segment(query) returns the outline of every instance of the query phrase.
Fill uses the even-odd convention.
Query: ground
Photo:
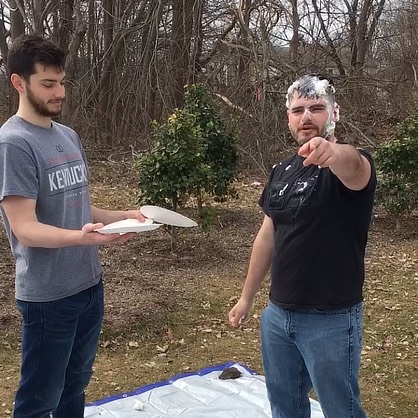
[[[247,176],[235,183],[241,199],[215,205],[216,214],[215,223],[209,233],[203,233],[199,228],[178,230],[178,249],[174,254],[170,250],[170,237],[168,231],[162,229],[141,235],[122,246],[101,248],[101,254],[105,272],[106,314],[94,375],[87,392],[88,401],[94,401],[110,395],[132,390],[142,385],[166,379],[176,374],[230,361],[238,361],[262,374],[259,335],[259,318],[268,296],[268,283],[264,285],[258,295],[248,324],[240,330],[231,329],[226,322],[227,312],[238,298],[254,238],[262,219],[257,203],[261,188],[250,184],[255,180],[265,179]],[[367,277],[365,288],[365,324],[361,376],[362,397],[370,418],[417,418],[418,405],[418,215],[402,223],[401,231],[394,231],[395,221],[379,211],[371,231],[366,261]],[[13,394],[19,378],[20,321],[14,302],[14,268],[5,234],[0,232],[0,416],[11,416]],[[95,163],[92,170],[92,196],[94,203],[103,207],[124,209],[135,206],[135,174],[129,164]],[[181,211],[186,215],[196,219],[195,210],[192,205]]]

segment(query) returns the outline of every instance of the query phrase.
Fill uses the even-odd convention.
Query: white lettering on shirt
[[[87,183],[87,170],[85,164],[81,164],[75,166],[63,168],[58,169],[48,174],[50,187],[51,192],[58,190],[64,190],[72,186],[79,184]]]

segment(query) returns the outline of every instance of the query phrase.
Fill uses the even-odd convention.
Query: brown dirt
[[[179,230],[177,251],[174,255],[170,250],[170,237],[168,231],[161,228],[154,232],[141,235],[122,246],[101,248],[101,254],[105,272],[106,316],[93,379],[88,389],[88,399],[92,401],[113,394],[131,390],[142,385],[165,379],[178,373],[232,360],[241,362],[262,373],[258,333],[260,313],[267,300],[268,284],[264,285],[256,299],[251,320],[243,329],[235,330],[228,327],[225,320],[228,310],[238,297],[254,238],[263,217],[256,203],[261,189],[250,185],[254,178],[247,177],[236,184],[241,199],[215,205],[216,219],[210,233],[204,233],[199,229]],[[394,232],[394,221],[380,213],[371,232],[367,258],[367,271],[364,344],[361,382],[364,404],[371,417],[416,418],[418,383],[418,264],[417,260],[418,216],[405,221],[401,231]],[[14,265],[5,235],[0,235],[0,374],[0,416],[11,416],[13,394],[19,377],[20,320],[14,304]],[[92,197],[95,204],[109,208],[129,208],[135,206],[135,175],[127,164],[102,163],[93,165]],[[195,208],[189,206],[182,213],[196,219]]]

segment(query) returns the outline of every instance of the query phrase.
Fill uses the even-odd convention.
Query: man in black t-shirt
[[[309,392],[313,387],[326,418],[366,418],[360,402],[358,381],[362,336],[362,290],[364,279],[364,255],[376,184],[376,175],[372,159],[367,153],[350,145],[338,143],[333,132],[339,117],[339,108],[335,100],[335,89],[331,80],[318,75],[302,76],[290,86],[287,96],[289,130],[300,147],[298,153],[275,166],[259,201],[265,215],[262,225],[254,243],[246,280],[239,300],[229,313],[229,323],[235,328],[245,321],[261,283],[271,268],[270,303],[264,311],[261,322],[262,354],[267,387],[273,418],[310,418]]]

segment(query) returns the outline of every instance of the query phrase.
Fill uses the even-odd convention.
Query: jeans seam
[[[362,308],[359,306],[357,306],[356,309],[356,317],[357,331],[359,343],[360,347],[362,344],[362,332],[361,321],[360,316],[361,318],[361,312]]]
[[[354,320],[354,314],[356,310],[356,309],[351,308],[353,309],[350,309],[349,318],[350,323],[349,324],[349,373],[348,380],[350,391],[350,402],[349,400],[350,413],[351,417],[354,418],[354,399],[352,389],[352,377],[353,369],[352,371],[353,363],[353,346],[354,342],[353,340],[354,326],[354,322],[356,323],[358,322]]]
[[[37,340],[38,347],[38,351],[42,350],[41,349],[41,344],[43,339],[44,331],[44,317],[43,304],[41,303],[37,303],[40,314],[40,332],[38,336],[38,342]],[[38,360],[36,366],[37,370],[39,367],[40,355],[38,355]],[[39,373],[37,373],[37,376],[39,380]]]
[[[33,366],[36,371],[36,379],[38,389],[40,386],[39,380],[40,376],[38,371],[39,369],[40,356],[42,337],[43,339],[44,328],[43,303],[37,302],[30,302],[24,301],[25,306],[26,316],[25,320],[26,320],[28,327],[31,319],[30,311],[34,309],[38,310],[39,314],[40,327],[40,331],[35,342],[38,347],[37,350],[38,354],[36,363]],[[28,343],[26,340],[26,344]],[[33,311],[32,314],[33,317]],[[23,331],[22,334],[23,336]]]
[[[301,361],[300,364],[299,368],[298,381],[298,416],[302,418],[303,418],[303,410],[301,406],[302,404],[302,396],[303,376],[303,361]]]

